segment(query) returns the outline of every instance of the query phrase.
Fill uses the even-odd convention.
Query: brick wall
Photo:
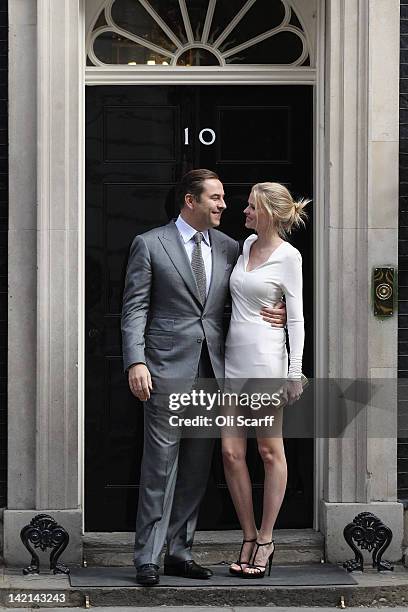
[[[8,0],[0,0],[0,508],[6,506],[7,439],[7,318],[7,241],[8,219],[8,115],[7,111],[8,95]]]
[[[401,27],[400,50],[400,179],[399,218],[399,260],[398,267],[399,271],[398,280],[399,289],[398,294],[399,307],[398,334],[398,377],[402,379],[408,379],[408,0],[401,0]],[[408,502],[408,439],[405,432],[408,427],[406,419],[408,400],[408,389],[402,388],[400,384],[399,401],[400,417],[399,421],[398,456],[398,496],[400,500]]]

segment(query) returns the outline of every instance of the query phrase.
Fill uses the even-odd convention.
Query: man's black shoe
[[[184,561],[172,563],[164,563],[164,574],[170,576],[178,576],[186,578],[199,579],[208,579],[214,574],[210,569],[203,567],[199,565],[193,560]]]
[[[136,572],[136,580],[140,585],[145,586],[153,586],[159,583],[159,568],[157,565],[150,563],[138,566]]]

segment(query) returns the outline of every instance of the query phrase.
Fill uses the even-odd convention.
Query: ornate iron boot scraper
[[[344,529],[343,534],[346,541],[352,549],[356,557],[343,563],[343,567],[350,572],[357,570],[364,571],[363,555],[357,547],[358,546],[363,550],[373,551],[372,558],[373,568],[377,567],[377,571],[392,571],[394,568],[389,561],[381,560],[382,555],[388,547],[392,539],[392,532],[390,528],[383,524],[381,520],[373,514],[369,512],[364,512],[357,515]]]
[[[50,555],[50,569],[55,574],[61,573],[65,574],[69,573],[69,569],[63,564],[58,562],[59,557],[66,548],[69,542],[69,535],[66,530],[55,521],[50,515],[44,514],[38,514],[21,530],[20,535],[22,542],[31,555],[31,561],[30,565],[23,569],[23,574],[38,574],[40,570],[39,556],[34,550],[39,547],[43,552],[48,548],[52,548]]]

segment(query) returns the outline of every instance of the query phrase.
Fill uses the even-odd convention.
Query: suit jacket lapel
[[[226,253],[225,242],[221,233],[215,230],[209,230],[212,250],[212,273],[210,286],[204,310],[208,307],[211,301],[216,294],[225,273],[226,257]]]
[[[189,290],[202,307],[201,301],[193,271],[177,227],[173,220],[167,225],[165,226],[163,234],[159,238],[169,257]]]

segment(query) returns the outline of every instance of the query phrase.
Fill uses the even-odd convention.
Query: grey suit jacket
[[[122,343],[124,367],[125,371],[134,363],[146,363],[153,378],[195,380],[203,341],[206,340],[213,369],[217,378],[224,378],[224,351],[223,318],[224,308],[229,296],[229,278],[239,255],[239,243],[217,230],[209,231],[212,250],[212,276],[206,303],[202,306],[193,272],[184,246],[175,223],[172,221],[167,225],[136,236],[132,244],[128,262],[122,312]]]

